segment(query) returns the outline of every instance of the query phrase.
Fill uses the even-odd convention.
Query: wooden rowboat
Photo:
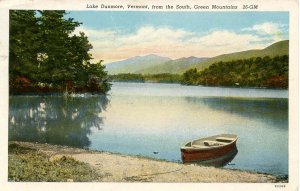
[[[222,134],[214,136],[199,139],[191,141],[187,143],[182,147],[181,148],[181,155],[183,163],[192,162],[197,162],[202,161],[209,160],[221,157],[231,152],[236,149],[236,142],[238,138],[238,136],[233,134]]]
[[[233,149],[233,150],[226,154],[220,157],[208,160],[205,160],[194,162],[193,163],[204,166],[208,166],[221,167],[228,165],[232,165],[231,162],[235,157],[237,155],[238,151],[237,149]],[[234,163],[233,164],[234,166]]]

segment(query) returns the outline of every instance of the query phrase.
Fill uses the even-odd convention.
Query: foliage
[[[16,87],[18,89],[25,91],[31,86],[31,84],[30,80],[24,77],[20,77],[18,76],[16,77],[11,79],[10,82],[10,86]]]
[[[33,79],[35,74],[38,72],[38,62],[36,56],[38,51],[39,43],[37,39],[38,37],[37,19],[35,17],[35,11],[26,11],[20,10],[18,11],[10,11],[10,16],[9,14],[10,20],[9,29],[10,33],[9,44],[9,60],[10,64],[9,73],[10,81],[12,80],[17,81],[16,77],[21,78]]]
[[[109,77],[110,81],[125,82],[143,82],[145,81],[143,75],[141,74],[124,73],[123,73],[119,73],[121,74],[111,75]]]
[[[181,80],[181,75],[176,74],[164,73],[159,73],[161,74],[144,75],[145,82],[146,81],[150,82],[165,83],[179,83]]]
[[[98,177],[97,173],[89,166],[82,162],[77,161],[70,157],[63,157],[52,160],[51,161],[49,156],[36,150],[21,146],[17,144],[13,143],[9,144],[8,167],[8,177],[9,181],[31,181],[29,182],[46,181],[50,182],[57,181],[68,181],[68,179],[72,179],[74,181],[92,181],[97,179]]]
[[[199,72],[195,69],[191,69],[185,72],[183,76],[182,84],[193,85],[221,86],[230,86],[253,87],[283,88],[288,88],[288,55],[278,56],[273,58],[267,57],[259,57],[241,60],[234,60],[230,62],[220,62],[212,64],[211,66],[204,70]]]
[[[149,75],[151,74],[145,75],[140,74],[124,73],[120,73],[122,74],[110,75],[109,79],[112,81],[134,82],[147,82],[166,83],[179,83],[181,80],[181,75],[165,73],[157,74]]]
[[[182,83],[182,84],[191,85],[196,85],[197,79],[199,75],[199,74],[196,68],[192,69],[191,69],[187,71],[183,74]]]
[[[101,61],[95,64],[91,63],[92,55],[88,52],[93,48],[84,33],[80,32],[78,36],[73,32],[81,23],[75,21],[71,18],[65,19],[66,11],[48,11],[50,10],[38,11],[12,10],[10,13],[10,39],[9,62],[10,66],[9,70],[10,78],[10,92],[13,93],[28,91],[34,92],[38,91],[90,91],[91,86],[90,79],[97,79],[93,81],[98,84],[92,86],[93,91],[104,93],[110,89],[110,85],[107,82],[107,75]],[[27,88],[16,86],[16,79],[24,78],[28,79],[31,83]]]

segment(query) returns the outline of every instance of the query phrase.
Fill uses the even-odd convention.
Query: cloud
[[[263,48],[265,47],[274,41],[273,37],[264,36],[250,32],[254,30],[259,31],[266,31],[270,33],[277,31],[276,28],[266,25],[255,25],[242,33],[238,33],[234,31],[224,30],[219,30],[211,31],[205,34],[200,34],[182,29],[176,29],[164,26],[160,27],[148,26],[141,27],[132,33],[123,33],[121,30],[109,29],[98,30],[81,27],[74,32],[78,33],[80,31],[85,33],[94,47],[92,53],[96,60],[103,59],[107,63],[118,60],[126,59],[132,57],[140,55],[155,54],[172,58],[174,59],[182,57],[196,56],[199,57],[210,57],[222,54],[245,50]]]
[[[284,35],[287,31],[286,32],[287,25],[277,23],[265,22],[265,23],[254,25],[251,27],[242,29],[242,31],[251,31],[256,33],[260,35],[270,36],[271,37],[275,40],[277,41],[282,40],[282,39]]]
[[[268,34],[270,35],[278,33],[280,30],[279,24],[271,23],[264,23],[259,25],[255,25],[251,28],[254,30],[262,34]]]
[[[214,31],[203,36],[193,38],[189,40],[190,45],[191,44],[198,44],[199,48],[201,48],[202,52],[204,52],[209,55],[210,54],[215,55],[245,50],[259,48],[263,48],[265,43],[261,43],[266,40],[264,37],[260,37],[252,34],[239,34],[235,32],[226,30],[220,30],[218,31]]]

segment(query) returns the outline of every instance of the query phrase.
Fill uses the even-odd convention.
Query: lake
[[[234,88],[207,87],[197,86],[182,86],[178,84],[136,83],[115,82],[108,96],[84,94],[75,95],[71,97],[66,97],[62,95],[26,96],[9,96],[9,140],[27,141],[62,145],[134,155],[138,155],[170,161],[181,162],[180,147],[188,141],[202,137],[224,133],[233,133],[239,136],[237,143],[238,152],[230,162],[225,164],[224,168],[229,168],[264,172],[279,175],[288,175],[288,90]]]

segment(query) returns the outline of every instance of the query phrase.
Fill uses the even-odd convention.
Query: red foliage
[[[288,87],[288,78],[287,78],[283,76],[273,76],[269,78],[268,78],[265,83],[265,86],[269,87],[276,88]]]
[[[16,78],[11,80],[10,83],[10,88],[9,86],[10,92],[27,92],[30,88],[31,90],[31,83],[29,79],[25,77],[18,77],[20,76],[16,77]]]
[[[24,77],[15,77],[17,78],[13,80],[13,86],[20,88],[25,88],[29,87],[31,83],[30,84],[30,80]]]

